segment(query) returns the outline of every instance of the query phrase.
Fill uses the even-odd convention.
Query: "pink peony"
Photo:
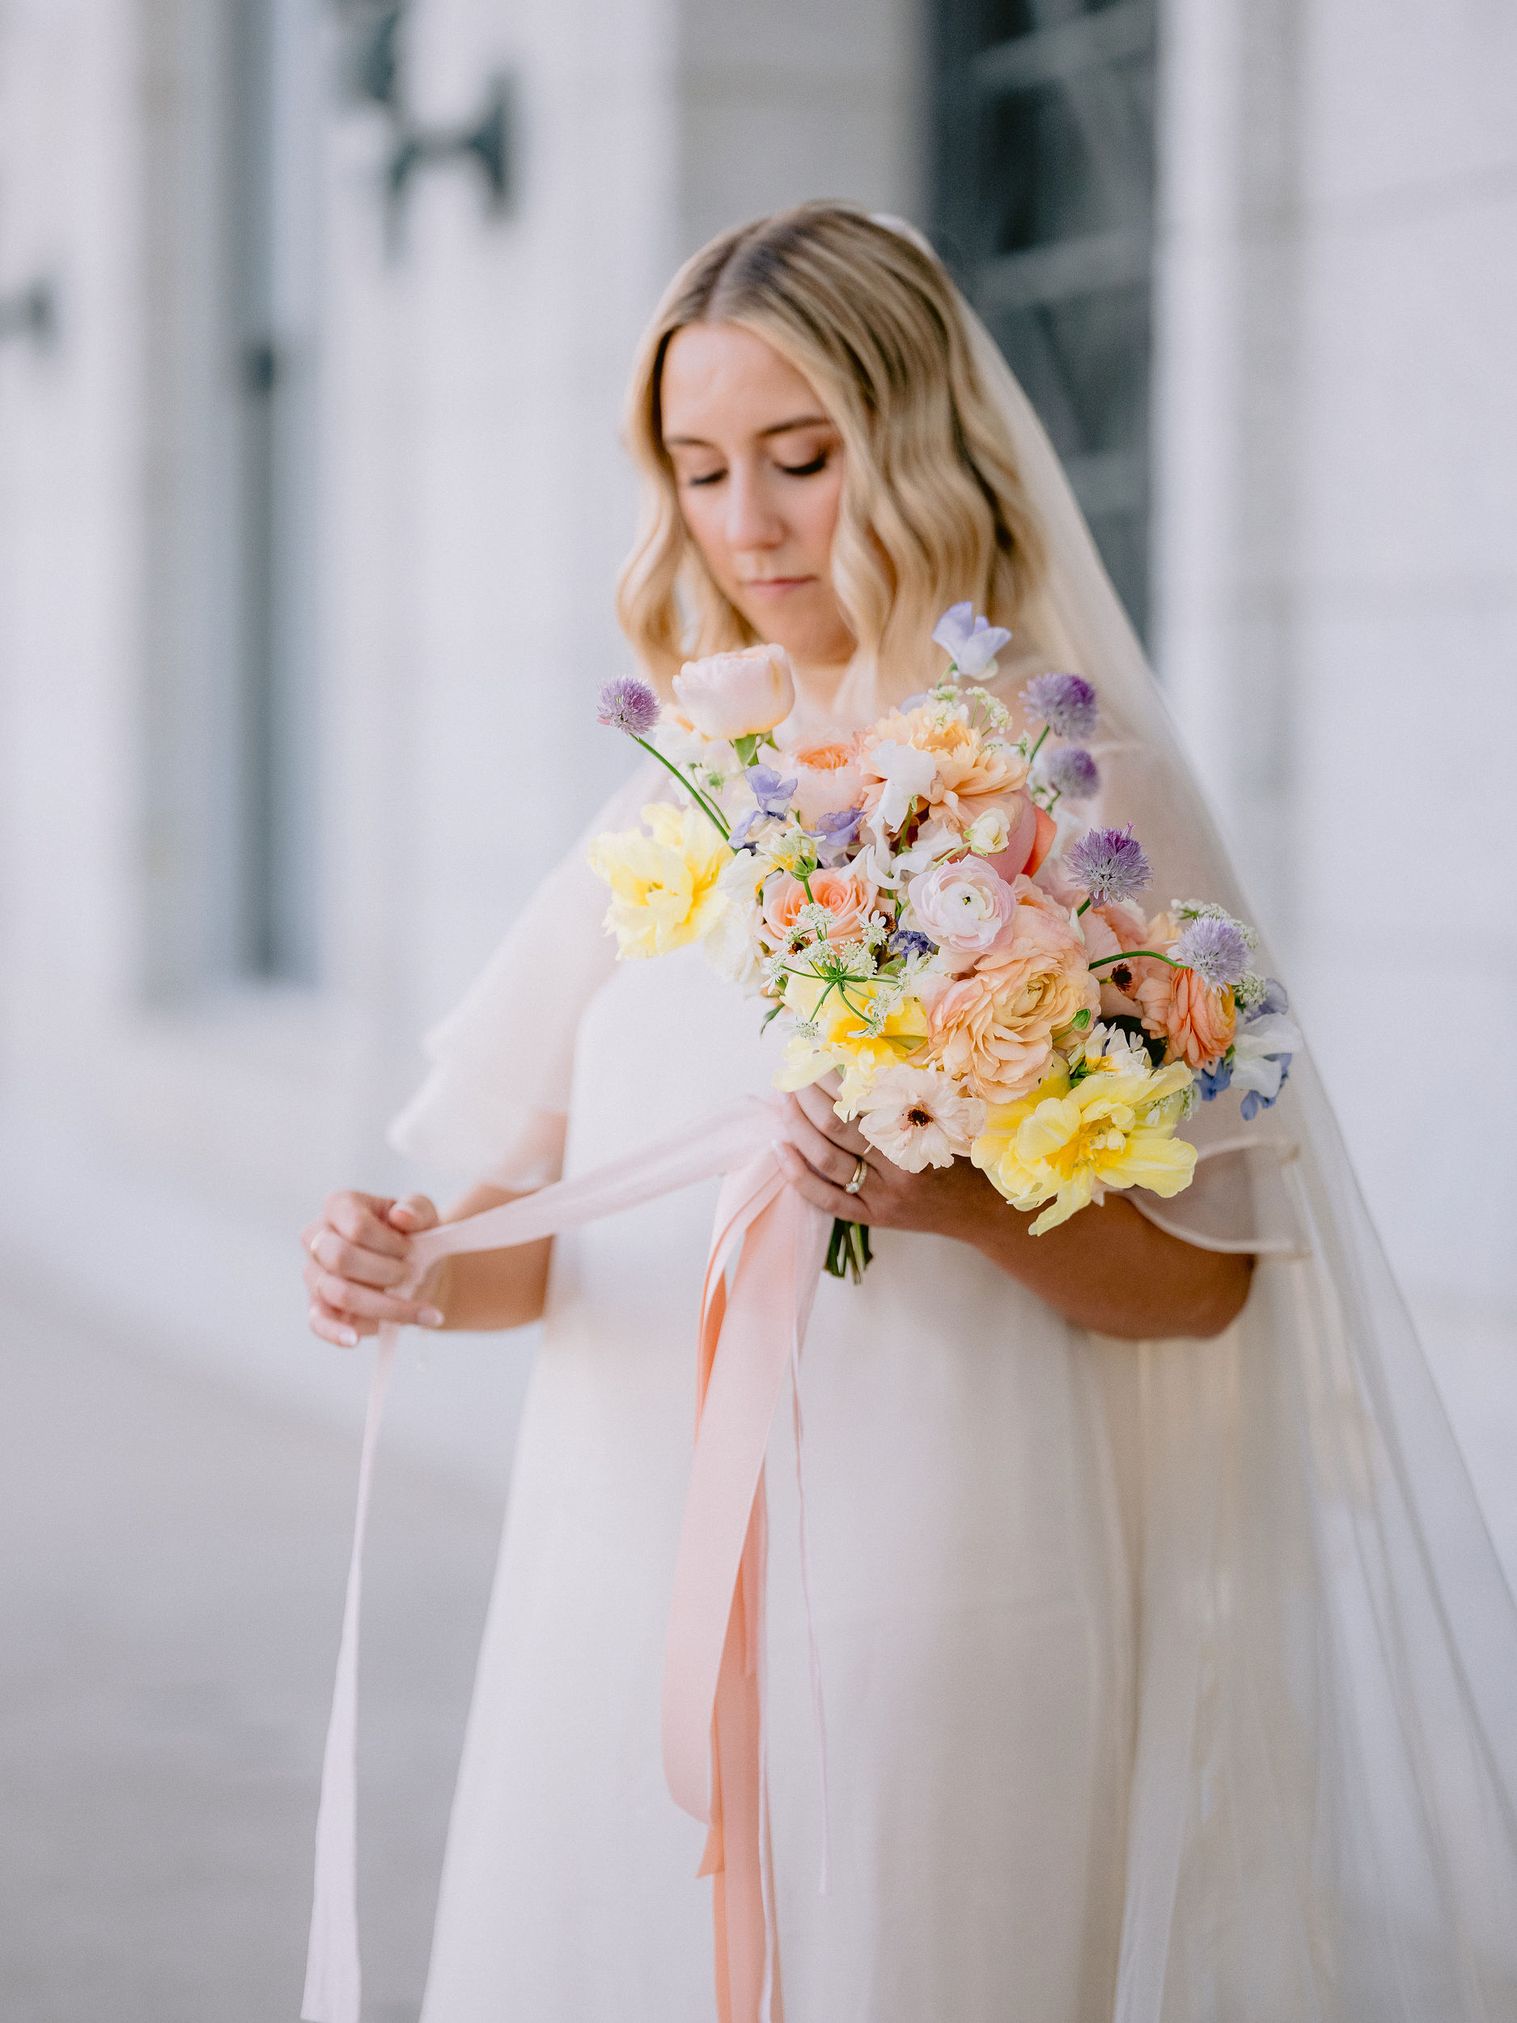
[[[720,653],[684,663],[673,684],[675,694],[693,728],[708,739],[731,740],[768,731],[790,714],[795,702],[794,676],[787,652],[778,644],[766,643],[733,652]]]

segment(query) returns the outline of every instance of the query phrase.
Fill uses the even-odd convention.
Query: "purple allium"
[[[763,765],[753,765],[746,769],[745,777],[758,802],[758,811],[769,816],[779,817],[785,814],[797,785],[796,777],[785,779],[775,770]]]
[[[846,847],[856,839],[864,811],[861,806],[824,813],[820,816],[815,827],[808,832],[813,838],[833,847]]]
[[[1096,692],[1092,684],[1080,676],[1072,673],[1048,672],[1032,678],[1023,688],[1022,697],[1031,715],[1047,724],[1056,735],[1067,738],[1088,737],[1094,730],[1098,715]]]
[[[1248,961],[1248,944],[1242,929],[1236,922],[1225,917],[1203,916],[1190,920],[1170,950],[1173,960],[1193,970],[1210,986],[1220,987],[1237,983],[1243,977]]]
[[[635,737],[646,736],[659,720],[659,702],[653,690],[636,677],[626,676],[609,681],[599,690],[597,721]]]
[[[1041,768],[1044,778],[1065,800],[1076,801],[1088,799],[1097,792],[1100,784],[1099,769],[1090,753],[1081,746],[1063,746],[1051,751]]]
[[[1132,835],[1130,822],[1126,830],[1110,828],[1089,831],[1067,852],[1064,861],[1071,878],[1098,904],[1125,900],[1148,885],[1153,874],[1141,844]]]
[[[889,935],[885,944],[885,957],[901,957],[928,956],[936,952],[938,945],[920,930],[898,928]]]

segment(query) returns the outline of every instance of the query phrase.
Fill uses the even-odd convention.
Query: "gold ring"
[[[865,1157],[861,1155],[857,1159],[853,1175],[842,1191],[850,1195],[858,1195],[861,1191],[866,1177],[871,1170]]]

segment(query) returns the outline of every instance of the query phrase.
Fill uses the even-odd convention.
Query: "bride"
[[[822,1211],[871,1226],[875,1259],[860,1284],[823,1279],[807,1334],[795,1411],[776,1414],[761,1479],[768,1546],[762,1641],[764,1960],[752,1975],[724,1943],[721,1886],[697,1881],[706,1831],[671,1802],[659,1760],[659,1689],[695,1402],[694,1344],[716,1184],[708,1181],[546,1238],[445,1256],[417,1284],[413,1241],[439,1219],[429,1199],[336,1193],[304,1233],[313,1332],[347,1347],[385,1327],[501,1330],[541,1321],[447,1849],[423,2023],[1223,2023],[1441,2023],[1517,2017],[1517,1610],[1306,1055],[1275,1106],[1248,1127],[1210,1103],[1185,1128],[1200,1147],[1195,1184],[1173,1200],[1118,1194],[1039,1238],[968,1161],[911,1175],[877,1158],[817,1088],[786,1098],[774,1150],[788,1185]],[[645,478],[645,519],[620,583],[618,613],[642,672],[667,698],[683,658],[768,641],[789,652],[798,699],[776,736],[792,754],[841,740],[939,673],[926,642],[942,609],[966,597],[1013,636],[990,683],[1011,706],[1031,673],[1073,667],[1101,691],[1104,808],[1135,826],[1168,888],[1250,912],[1054,454],[983,326],[912,228],[835,203],[813,203],[725,232],[683,266],[657,309],[633,371],[626,436]],[[426,1038],[431,1072],[389,1133],[396,1146],[473,1182],[443,1220],[468,1219],[629,1154],[771,1083],[781,1041],[695,951],[617,965],[586,840],[680,790],[645,760],[535,892],[469,994]],[[306,2015],[337,2018],[314,1941]]]

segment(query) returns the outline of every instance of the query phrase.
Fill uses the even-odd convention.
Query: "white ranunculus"
[[[795,704],[795,686],[790,660],[783,646],[765,642],[739,651],[720,653],[685,663],[673,681],[674,693],[693,727],[709,738],[730,740],[767,732],[789,715]]]

